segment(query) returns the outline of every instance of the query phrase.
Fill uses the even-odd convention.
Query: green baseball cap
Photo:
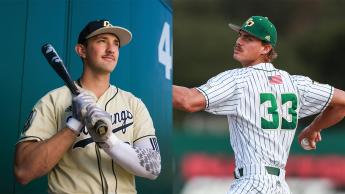
[[[245,21],[241,27],[237,25],[231,24],[229,24],[229,27],[234,30],[238,32],[241,30],[246,32],[250,34],[259,39],[269,43],[273,46],[274,48],[277,42],[277,32],[275,26],[271,23],[267,17],[259,16],[253,16],[251,17]]]

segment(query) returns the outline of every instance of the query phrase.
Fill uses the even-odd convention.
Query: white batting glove
[[[69,119],[66,124],[68,128],[70,128],[74,133],[79,134],[81,130],[85,125],[84,122],[87,110],[86,111],[87,107],[94,103],[95,103],[96,99],[95,96],[90,93],[86,92],[82,92],[77,96],[73,97],[72,102],[72,118]]]
[[[115,138],[110,138],[115,135],[113,135],[112,130],[111,115],[107,112],[102,109],[95,104],[93,104],[87,107],[87,114],[85,118],[86,120],[86,126],[88,130],[88,131],[93,139],[99,146],[103,148],[107,148],[111,147],[116,143],[112,141],[116,141],[119,139]],[[100,134],[97,130],[95,126],[98,121],[102,121],[107,129],[107,131],[103,133],[105,134]]]

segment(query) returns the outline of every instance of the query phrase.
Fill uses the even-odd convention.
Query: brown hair
[[[270,62],[271,62],[278,57],[278,54],[274,49],[273,47],[270,52],[267,54],[267,58],[269,61]]]

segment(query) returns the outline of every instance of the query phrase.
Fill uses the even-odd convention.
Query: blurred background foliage
[[[173,59],[174,65],[174,84],[190,87],[195,87],[204,83],[210,78],[228,69],[240,68],[241,66],[238,62],[232,59],[233,47],[238,35],[228,27],[228,23],[234,23],[240,25],[248,18],[253,15],[260,15],[268,17],[276,26],[278,33],[278,41],[276,49],[279,57],[272,63],[277,67],[293,74],[306,75],[319,82],[329,84],[341,89],[345,90],[345,66],[343,58],[345,49],[345,0],[233,0],[173,0],[174,16],[174,55]],[[221,128],[227,131],[226,118],[222,117],[212,116],[206,113],[196,113],[190,114],[174,110],[174,130],[193,129],[199,131],[203,128]],[[310,121],[310,117],[300,122],[301,125]]]

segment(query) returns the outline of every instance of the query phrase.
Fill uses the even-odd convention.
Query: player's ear
[[[84,45],[82,44],[78,44],[75,46],[75,50],[78,55],[82,58],[84,59],[86,55],[86,49]]]
[[[272,46],[269,44],[263,44],[263,46],[261,50],[261,54],[264,55],[268,54],[272,49]]]

